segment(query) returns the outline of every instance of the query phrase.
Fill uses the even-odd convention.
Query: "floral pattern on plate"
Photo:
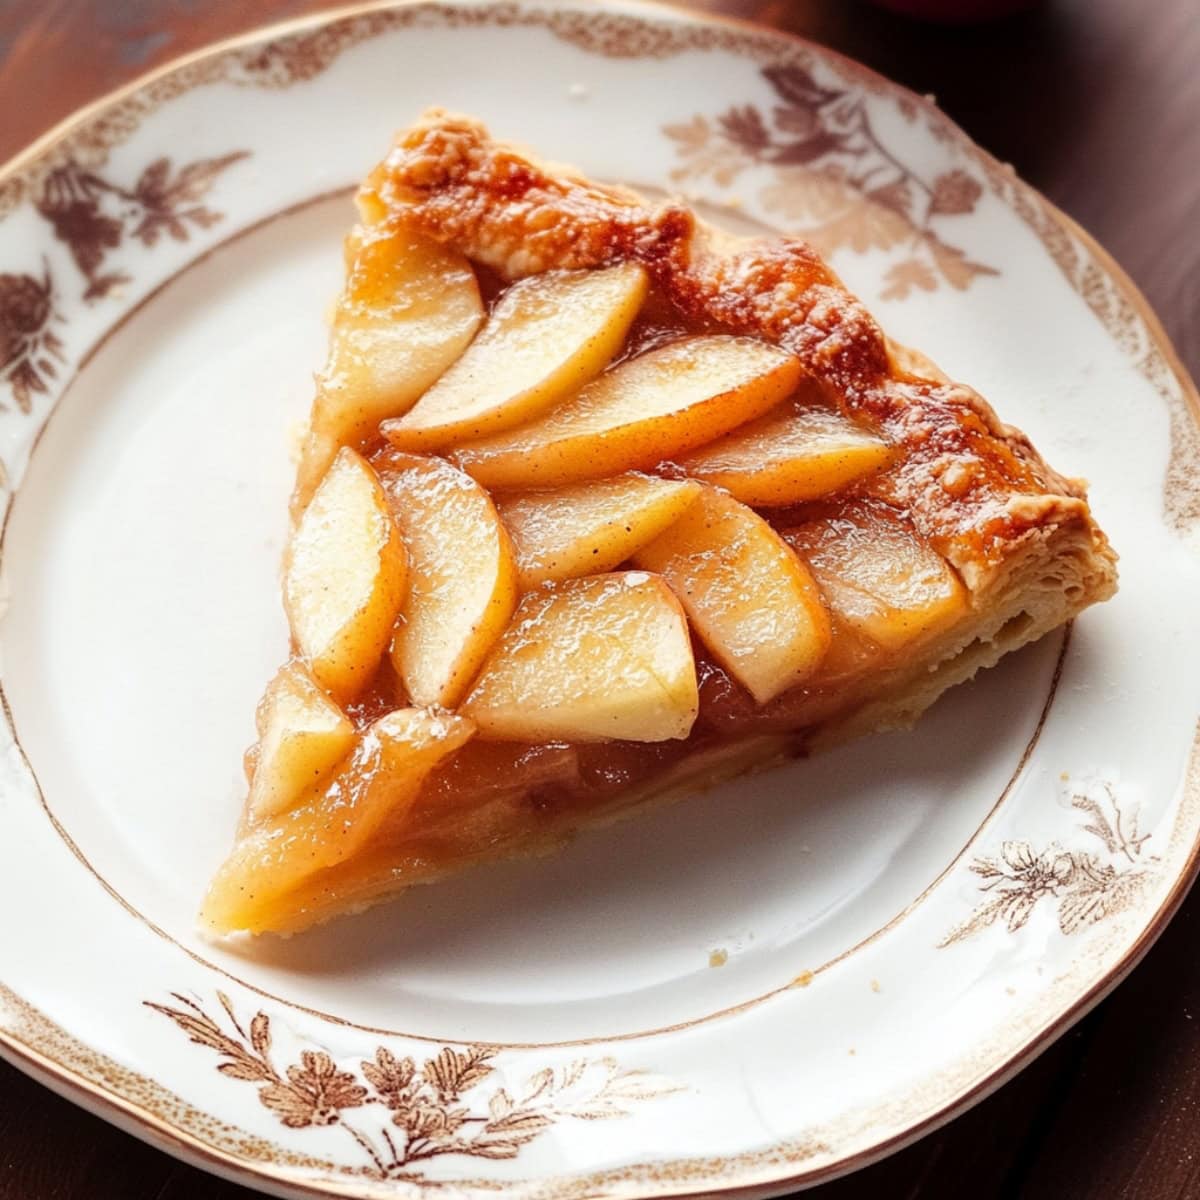
[[[956,166],[929,179],[904,161],[902,149],[887,146],[876,131],[864,96],[849,87],[824,86],[802,65],[766,67],[761,72],[779,98],[769,111],[754,103],[735,104],[714,118],[697,114],[689,122],[664,125],[681,161],[670,174],[681,185],[706,180],[729,190],[749,167],[768,167],[773,179],[757,192],[763,207],[830,257],[845,249],[858,254],[881,249],[892,259],[884,276],[883,298],[903,301],[915,290],[930,292],[944,284],[965,291],[977,276],[998,274],[997,268],[975,260],[948,239],[948,218],[971,215],[983,193],[983,185],[967,170]]]
[[[439,1156],[456,1155],[486,1159],[512,1159],[558,1120],[612,1120],[630,1116],[632,1105],[679,1092],[679,1086],[641,1070],[622,1068],[614,1057],[576,1058],[560,1068],[541,1068],[512,1090],[494,1082],[496,1049],[488,1046],[446,1047],[421,1062],[380,1045],[373,1054],[347,1070],[322,1049],[304,1048],[288,1056],[295,1060],[282,1071],[276,1066],[271,1017],[260,1009],[244,1026],[227,994],[217,991],[225,1027],[196,1001],[182,994],[173,994],[174,1005],[146,1001],[148,1007],[172,1020],[194,1043],[215,1052],[221,1059],[216,1068],[224,1077],[256,1085],[259,1102],[291,1130],[338,1126],[346,1131],[369,1160],[371,1173],[380,1178],[419,1176],[414,1164]]]
[[[213,961],[140,911],[92,858],[126,799],[113,787],[110,809],[42,778],[48,760],[69,760],[76,747],[59,738],[40,754],[23,717],[65,705],[67,688],[45,697],[13,682],[21,646],[5,644],[3,688],[14,730],[1,755],[0,899],[14,909],[39,895],[39,922],[7,924],[0,1029],[3,1052],[94,1108],[193,1158],[286,1193],[393,1197],[431,1186],[541,1200],[791,1189],[846,1170],[958,1111],[1047,1042],[1129,968],[1161,930],[1192,878],[1200,835],[1200,743],[1183,636],[1162,650],[1170,622],[1131,611],[1142,653],[1103,659],[1116,638],[1106,613],[1083,625],[1046,728],[999,801],[933,864],[907,869],[894,904],[863,932],[772,960],[774,973],[700,1019],[593,1039],[540,1031],[493,1046],[467,1022],[405,1034],[342,1018],[363,978],[322,1008],[304,976],[243,983],[244,961]],[[1028,348],[1053,326],[1055,346],[1030,369],[992,373],[1001,414],[1021,400],[1032,431],[1082,461],[1123,535],[1123,603],[1174,603],[1195,593],[1185,541],[1200,515],[1195,394],[1143,299],[1097,245],[926,102],[820,47],[768,32],[634,7],[555,3],[410,4],[327,16],[259,34],[162,71],[62,128],[0,176],[0,452],[15,506],[4,547],[10,630],[25,613],[87,608],[94,597],[43,586],[15,569],[54,563],[62,528],[36,523],[76,476],[62,445],[93,437],[132,372],[179,313],[169,298],[227,254],[239,273],[277,217],[359,178],[394,127],[434,100],[476,109],[499,131],[595,171],[667,188],[684,185],[717,209],[739,199],[751,219],[806,232],[835,253],[866,298],[929,337],[929,352],[976,364],[963,339],[1004,315]],[[810,856],[808,831],[786,886],[795,892],[822,878],[850,888],[872,861],[863,846],[896,816],[898,843],[877,859],[901,867],[925,831],[885,805]],[[764,945],[738,931],[697,942],[679,974],[688,992],[737,987],[738,974]],[[712,893],[732,881],[690,862],[665,876],[656,857],[630,927],[645,937],[654,901],[699,873]],[[257,473],[227,491],[212,470],[193,492],[252,523]],[[1056,807],[1042,783],[1074,762],[1122,785],[1077,787]],[[256,309],[179,376],[245,351]],[[1078,407],[1080,396],[1110,427],[1131,418],[1115,467]],[[310,368],[324,294],[303,292],[313,320],[294,344],[300,377]],[[938,996],[947,977],[963,998],[955,1039],[942,1038]],[[224,409],[227,430],[260,413],[280,384],[266,373],[249,407]],[[1124,714],[1163,695],[1147,751]],[[181,825],[180,780],[162,774],[154,803]],[[513,58],[526,64],[530,93],[497,84],[490,72]],[[171,485],[219,445],[160,460]],[[623,979],[624,963],[594,982],[610,1010]],[[214,413],[221,392],[198,385],[187,412]],[[537,937],[491,959],[523,971]],[[608,119],[622,132],[602,147],[577,134]],[[612,878],[638,887],[635,846]],[[599,949],[580,938],[565,958],[585,965]],[[854,756],[895,754],[904,741],[883,739]],[[451,46],[455,71],[420,74]],[[96,488],[74,507],[84,518],[104,501]],[[140,412],[159,417],[157,375]],[[997,711],[988,714],[981,757],[994,745]],[[265,302],[301,303],[283,283]],[[949,788],[935,797],[943,811],[962,799]],[[846,895],[807,912],[837,915]],[[828,814],[811,796],[814,833]],[[237,590],[204,583],[223,603]],[[133,446],[126,426],[108,446]]]

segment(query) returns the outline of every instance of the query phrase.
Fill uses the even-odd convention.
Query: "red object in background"
[[[872,0],[876,5],[887,10],[927,21],[960,24],[966,24],[991,20],[1031,9],[1037,4],[1039,0]]]

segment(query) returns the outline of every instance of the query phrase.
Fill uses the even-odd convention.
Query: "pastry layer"
[[[760,705],[707,657],[699,661],[699,716],[688,738],[654,744],[548,745],[507,752],[473,741],[433,774],[399,819],[384,823],[362,852],[317,872],[259,916],[257,927],[286,933],[483,861],[550,852],[576,832],[866,732],[910,725],[947,689],[1116,591],[1115,555],[1091,516],[1082,482],[1056,474],[1020,431],[1002,423],[976,391],[950,380],[922,354],[893,343],[811,247],[798,239],[744,240],[714,230],[681,203],[651,204],[627,189],[602,187],[492,139],[478,122],[432,109],[398,141],[358,194],[364,222],[432,239],[510,282],[546,271],[640,263],[649,275],[657,323],[640,348],[667,334],[734,333],[778,345],[797,357],[827,403],[884,438],[895,452],[890,464],[827,503],[832,513],[871,505],[914,532],[951,566],[965,600],[945,606],[942,617],[896,646],[867,645],[835,620],[833,652],[813,677]],[[358,729],[403,703],[384,667],[378,687],[348,710]],[[790,513],[775,512],[769,522],[787,540]],[[819,504],[792,513],[799,527],[818,516]]]

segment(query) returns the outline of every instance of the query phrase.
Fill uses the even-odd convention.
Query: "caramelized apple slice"
[[[551,272],[520,280],[503,294],[469,349],[402,419],[385,422],[381,432],[400,449],[430,451],[495,433],[534,418],[599,375],[617,353],[646,295],[649,279],[640,264],[625,263],[604,270]]]
[[[359,448],[374,435],[381,420],[403,414],[466,349],[484,316],[476,276],[467,260],[451,249],[402,229],[379,226],[357,231],[347,239],[347,279],[333,314],[331,341],[326,366],[318,378],[309,431],[299,467],[292,512],[298,517],[341,445]]]
[[[526,592],[541,583],[610,571],[678,518],[698,495],[699,485],[689,481],[673,481],[632,473],[611,479],[553,490],[508,497],[498,502],[499,513],[513,540],[521,589]]]
[[[283,666],[269,685],[255,714],[259,739],[254,751],[254,768],[246,809],[248,819],[255,821],[275,815],[291,807],[303,793],[324,779],[351,752],[355,739],[354,727],[340,708],[323,693],[303,664],[294,660]]]
[[[386,449],[376,460],[387,501],[409,553],[409,596],[393,639],[392,662],[414,704],[456,706],[512,615],[517,599],[516,569],[510,540],[489,497],[474,481],[444,460],[420,457]]]
[[[840,508],[837,515],[786,531],[783,536],[807,561],[831,608],[842,620],[884,648],[898,648],[923,635],[943,628],[964,613],[967,604],[965,589],[946,563],[889,508],[860,501]]]
[[[265,821],[243,838],[217,873],[204,904],[200,919],[218,934],[242,930],[256,933],[304,926],[304,914],[287,901],[290,892],[362,851],[385,820],[394,819],[413,804],[427,776],[439,763],[471,737],[475,726],[463,717],[405,708],[384,716],[365,730],[343,768],[327,784],[311,789],[294,809]]]
[[[626,572],[550,584],[526,594],[461,711],[477,723],[481,736],[495,740],[588,742],[618,739],[651,742],[687,737],[699,708],[695,672],[686,619],[677,601],[662,580],[642,572]]]
[[[661,574],[679,597],[698,635],[714,656],[762,704],[808,677],[820,664],[831,642],[830,622],[818,590],[805,566],[760,515],[721,491],[705,486],[699,498],[670,529],[633,556],[636,565]]]
[[[293,533],[285,561],[284,600],[295,642],[318,684],[344,705],[366,685],[388,644],[406,588],[406,555],[374,472],[355,451],[345,448],[338,453]]]
[[[825,407],[795,408],[789,404],[744,426],[682,460],[680,465],[692,476],[720,486],[748,505],[773,508],[800,503],[842,490],[846,485],[885,467],[894,454],[886,442],[833,409]]]
[[[797,359],[758,340],[720,335],[683,339],[618,365],[544,417],[512,431],[462,446],[452,457],[486,487],[510,490],[550,486],[604,477],[632,469],[644,469],[706,443],[768,410],[791,392],[801,374]]]

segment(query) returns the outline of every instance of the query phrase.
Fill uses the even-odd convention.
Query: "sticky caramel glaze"
[[[655,743],[619,741],[582,745],[490,742],[476,737],[431,775],[414,807],[401,820],[382,829],[375,841],[377,853],[409,855],[427,866],[481,853],[491,835],[491,814],[510,835],[518,813],[530,828],[553,824],[567,814],[599,809],[624,790],[650,784],[687,757],[758,734],[789,733],[797,754],[803,752],[807,729],[852,707],[859,698],[855,687],[875,670],[892,664],[894,658],[834,618],[834,644],[816,675],[762,706],[693,640],[700,699],[698,718],[687,738]],[[683,337],[721,329],[706,313],[678,308],[657,285],[630,331],[617,362]],[[410,700],[386,657],[369,686],[346,711],[358,730]],[[778,531],[832,514],[850,499],[894,490],[875,479],[832,500],[760,512]],[[489,310],[502,293],[507,281],[491,265],[475,265]],[[664,462],[655,473],[685,478],[682,469]],[[371,443],[365,451],[372,462],[386,450],[386,443]],[[341,877],[359,873],[352,863],[336,872]]]
[[[481,830],[468,814],[503,808],[510,823],[515,812],[524,813],[531,827],[554,822],[568,812],[582,813],[601,807],[626,789],[650,783],[689,756],[754,735],[772,733],[792,734],[795,754],[803,753],[806,728],[852,705],[856,699],[846,688],[878,665],[882,653],[846,628],[837,628],[834,650],[818,675],[762,707],[695,643],[701,710],[688,738],[652,743],[621,741],[583,744],[490,742],[476,737],[432,773],[413,808],[406,810],[400,820],[382,827],[373,844],[397,849],[419,846],[422,860],[452,862],[460,854],[480,851]],[[369,688],[347,712],[359,730],[405,701],[386,662]]]
[[[476,736],[431,772],[414,803],[381,825],[361,855],[319,873],[279,900],[278,911],[267,915],[273,929],[300,928],[350,905],[371,901],[413,878],[428,879],[512,848],[559,844],[570,830],[606,815],[624,795],[652,792],[686,763],[765,735],[786,735],[784,749],[801,756],[810,729],[855,707],[875,671],[893,664],[896,658],[839,623],[835,615],[833,647],[816,675],[762,707],[693,640],[700,699],[698,718],[687,738],[651,743],[619,741],[592,744],[491,742]],[[345,711],[359,731],[409,700],[387,657],[368,686]],[[828,514],[839,506],[827,501],[781,512],[785,523]]]
[[[763,735],[786,734],[786,740],[771,743],[770,757],[805,753],[805,728],[846,707],[847,699],[840,689],[847,665],[858,678],[866,677],[853,633],[834,646],[843,674],[827,673],[761,707],[717,665],[702,657],[697,658],[701,697],[701,714],[688,738],[658,743],[616,742],[576,745],[558,742],[534,745],[470,740],[430,774],[415,802],[382,823],[360,855],[317,873],[280,898],[273,909],[262,914],[263,927],[285,933],[382,897],[415,880],[427,881],[471,863],[535,847],[540,853],[561,844],[574,829],[622,810],[623,797],[652,794],[690,762],[720,761],[737,746],[761,746]],[[366,724],[374,712],[393,706],[393,684],[385,671],[351,711],[356,723]],[[761,767],[767,761],[758,754],[749,761]],[[699,786],[710,780],[702,771]]]
[[[492,742],[476,737],[432,773],[415,808],[389,836],[404,838],[436,823],[444,816],[453,823],[453,814],[494,801],[499,796],[510,798],[526,794],[531,808],[540,811],[579,807],[604,800],[619,789],[644,780],[712,740],[711,729],[699,720],[688,738],[656,743],[615,741],[593,744]],[[360,697],[345,709],[348,717],[360,733],[382,716],[409,702],[391,664],[385,659]],[[247,752],[247,772],[252,772],[255,747]],[[719,719],[711,727],[720,730]]]
[[[735,242],[707,229],[681,204],[652,208],[631,192],[593,186],[490,141],[484,128],[471,121],[433,112],[401,140],[359,193],[364,220],[399,220],[471,257],[489,310],[509,281],[544,270],[597,267],[632,258],[644,264],[652,276],[652,290],[619,358],[631,357],[691,333],[734,332],[778,343],[793,353],[847,416],[877,429],[901,450],[896,464],[835,499],[763,514],[780,531],[828,515],[848,500],[880,506],[919,534],[972,585],[1025,534],[1053,519],[1082,521],[1100,548],[1104,537],[1092,528],[1080,487],[1049,470],[1022,434],[1001,424],[979,395],[941,377],[932,364],[890,345],[872,318],[808,245],[799,241]],[[651,791],[686,762],[755,737],[783,734],[793,753],[803,753],[809,732],[843,716],[870,697],[872,681],[922,648],[887,651],[834,617],[833,646],[816,674],[762,707],[695,643],[700,705],[697,720],[687,738],[657,743],[519,744],[473,739],[431,774],[414,806],[381,830],[363,860],[345,864],[292,900],[323,910],[369,898],[414,875],[425,878],[526,842],[541,845],[540,832],[572,829],[605,812],[624,794]],[[408,700],[387,662],[349,712],[358,729]],[[682,473],[662,463],[662,476]]]
[[[848,414],[875,426],[905,451],[902,466],[874,481],[874,494],[909,513],[917,530],[968,579],[999,561],[1012,544],[1049,521],[1084,521],[1099,548],[1107,544],[1091,522],[1080,483],[1060,477],[1042,461],[1023,434],[1001,423],[983,399],[969,387],[941,379],[929,364],[895,352],[870,314],[807,243],[800,240],[738,241],[709,228],[681,203],[651,207],[633,192],[589,184],[564,169],[547,169],[512,148],[492,141],[482,124],[432,109],[398,141],[359,192],[364,220],[401,220],[425,235],[452,246],[509,280],[548,269],[593,268],[629,258],[639,260],[687,327],[711,326],[777,343],[792,352]]]

